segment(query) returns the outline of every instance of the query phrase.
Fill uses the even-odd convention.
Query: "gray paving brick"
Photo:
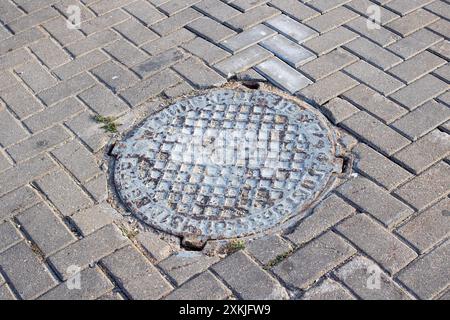
[[[171,66],[184,59],[184,55],[182,51],[178,49],[171,49],[164,52],[155,56],[154,56],[147,60],[135,66],[132,70],[136,72],[141,78],[146,78],[155,74]]]
[[[27,139],[15,145],[8,148],[7,151],[15,161],[21,161],[35,156],[69,139],[70,137],[69,133],[61,126],[56,126],[42,132],[35,134],[31,136]]]
[[[114,92],[118,92],[127,88],[131,86],[137,82],[139,78],[133,73],[127,69],[123,68],[116,63],[109,61],[91,70],[91,72],[110,88]]]
[[[356,253],[357,251],[333,232],[328,232],[298,250],[288,258],[272,269],[274,273],[290,286],[293,286],[302,289],[306,288],[323,275]]]
[[[79,210],[89,207],[92,203],[91,201],[67,174],[61,170],[56,170],[36,181],[37,185],[61,213],[66,216],[70,215]]]
[[[98,151],[105,146],[108,140],[108,136],[105,132],[101,127],[102,125],[96,122],[93,115],[86,111],[76,116],[70,120],[66,121],[66,125],[88,146],[94,152]]]
[[[122,39],[121,39],[109,45],[104,48],[105,51],[121,63],[128,67],[131,67],[147,59],[148,59],[148,55],[130,43]]]
[[[129,243],[129,240],[122,235],[118,228],[112,225],[108,225],[103,228],[63,249],[49,258],[49,262],[53,265],[64,280],[68,279],[70,275],[68,268],[71,266],[77,266],[83,269],[87,267],[90,263],[96,262]]]
[[[10,288],[7,284],[3,284],[5,285],[0,285],[0,301],[16,300],[16,298],[14,294]]]
[[[5,107],[3,110],[0,110],[0,144],[4,147],[6,147],[28,137],[30,135],[26,131],[21,125],[20,122],[15,119]]]
[[[188,8],[180,12],[151,26],[151,28],[161,36],[166,36],[169,34],[182,28],[191,22],[203,16],[196,10],[192,8]]]
[[[336,195],[331,195],[321,202],[314,210],[312,214],[300,222],[293,232],[287,235],[287,238],[298,245],[302,245],[308,242],[340,221],[354,213],[355,209]]]
[[[413,140],[416,140],[448,120],[450,116],[450,110],[444,105],[434,101],[430,101],[414,110],[392,124],[392,126],[402,132]]]
[[[101,173],[83,184],[87,191],[94,199],[96,203],[100,203],[107,200],[109,187],[107,185],[107,178],[105,173]]]
[[[127,4],[132,2],[135,0],[99,0],[94,3],[90,2],[89,5],[92,10],[98,15],[101,15],[108,12],[120,7],[127,5]]]
[[[148,99],[153,97],[157,95],[167,88],[172,86],[181,81],[181,79],[173,72],[169,70],[157,74],[154,76],[140,82],[134,86],[126,90],[121,94],[125,100],[127,100],[132,106],[136,106],[139,104],[144,102]]]
[[[426,51],[404,62],[389,70],[389,74],[390,73],[405,81],[408,84],[427,74],[446,63],[446,61],[431,53]]]
[[[366,111],[384,122],[389,124],[407,113],[407,110],[398,105],[380,94],[372,89],[364,85],[360,85],[344,93],[343,97],[351,102],[360,108]]]
[[[202,0],[170,0],[160,5],[158,8],[164,12],[168,15],[171,16],[191,6],[196,3],[200,2]]]
[[[409,221],[397,230],[399,234],[422,252],[427,251],[450,234],[450,225],[446,222],[449,218],[444,213],[449,208],[450,202],[449,198],[444,198],[436,204]]]
[[[357,12],[364,17],[364,21],[372,13],[367,9],[371,6],[375,5],[374,2],[377,4],[383,4],[389,1],[381,0],[370,1],[368,0],[354,0],[345,4],[345,6]],[[378,5],[377,8],[381,11],[380,24],[384,25],[389,22],[398,18],[399,15],[387,9],[382,6]]]
[[[331,31],[323,34],[308,41],[303,44],[306,48],[310,50],[319,55],[325,54],[345,44],[358,37],[357,34],[343,27],[339,27]]]
[[[193,85],[197,88],[208,88],[214,86],[220,86],[226,83],[226,79],[221,76],[216,72],[198,60],[193,58],[190,58],[185,61],[180,62],[173,66],[173,69],[185,78]]]
[[[447,3],[443,1],[435,1],[426,6],[425,8],[430,11],[436,14],[449,20],[450,20],[450,15],[449,11],[450,9],[450,5]]]
[[[425,170],[434,164],[450,155],[450,138],[448,134],[437,130],[435,130],[425,136],[394,155],[395,159],[415,173],[418,174]]]
[[[39,300],[93,300],[101,296],[114,288],[114,286],[98,267],[93,268],[88,268],[79,272],[80,280],[80,289],[72,289],[70,286],[71,280],[62,283],[57,286],[43,295],[39,297]]]
[[[96,300],[113,301],[119,300],[124,300],[124,299],[123,295],[119,292],[114,290],[103,295]]]
[[[299,45],[288,39],[282,35],[278,34],[274,36],[261,42],[260,45],[266,49],[270,51],[279,58],[293,67],[298,67],[316,58],[315,54]]]
[[[219,261],[219,257],[210,257],[203,254],[199,252],[180,252],[173,255],[163,261],[159,263],[159,267],[174,280],[177,285],[179,286],[184,283],[191,278],[201,273],[207,269],[212,265]]]
[[[69,96],[74,95],[94,85],[95,83],[94,79],[89,75],[85,73],[81,74],[63,82],[61,82],[55,86],[43,91],[38,95],[41,100],[47,105],[51,105],[68,97]]]
[[[433,297],[448,286],[450,277],[450,270],[448,267],[448,257],[450,254],[450,241],[447,241],[427,255],[420,258],[420,259],[409,266],[399,274],[398,279],[417,294],[422,299],[429,299]],[[430,275],[430,270],[433,270],[433,275]]]
[[[371,257],[391,274],[396,273],[407,265],[418,256],[416,253],[388,231],[363,214],[358,214],[337,226],[336,229],[364,252]],[[360,230],[364,230],[363,234]]]
[[[387,24],[386,27],[390,28],[399,34],[403,37],[405,37],[418,30],[423,28],[432,23],[440,19],[439,17],[433,14],[428,11],[421,9],[419,9],[408,14]]]
[[[46,257],[75,241],[76,239],[74,236],[64,224],[47,205],[41,203],[29,209],[15,217],[22,228],[25,232],[39,248]]]
[[[128,246],[101,260],[102,264],[106,267],[123,289],[134,299],[143,300],[158,299],[167,294],[172,290],[171,285],[167,282],[153,265],[140,253],[135,248]],[[133,260],[133,265],[128,262]]]
[[[0,172],[4,171],[10,168],[12,165],[8,159],[6,157],[2,151],[0,151]]]
[[[379,29],[369,29],[367,26],[367,18],[363,17],[359,17],[347,23],[346,26],[348,27],[357,33],[367,38],[380,46],[385,47],[401,39],[402,38],[398,35],[381,26]],[[381,17],[383,18],[384,16],[382,13]],[[349,4],[351,5],[354,1]]]
[[[381,93],[386,96],[398,90],[404,86],[402,82],[389,75],[381,70],[373,66],[366,62],[361,60],[351,65],[344,70],[357,79],[373,89]]]
[[[0,197],[0,220],[3,220],[15,215],[28,208],[32,206],[41,200],[33,189],[27,186],[25,186],[16,190]]]
[[[78,212],[73,215],[71,219],[84,236],[91,234],[96,231],[113,222],[120,215],[110,205],[106,203],[102,203],[93,207]]]
[[[331,10],[341,6],[346,3],[351,1],[347,0],[308,0],[308,4],[316,9],[321,12],[324,13]]]
[[[70,61],[70,57],[62,48],[49,38],[37,42],[30,45],[30,48],[34,54],[38,57],[41,62],[51,69],[66,63]]]
[[[62,15],[67,18],[71,17],[70,16],[70,13],[68,9],[70,5],[75,5],[79,7],[80,9],[80,15],[81,15],[80,19],[81,23],[85,22],[93,18],[95,18],[96,15],[90,10],[86,6],[90,4],[88,0],[81,3],[77,0],[60,0],[54,4],[53,7],[57,9],[61,15]]]
[[[354,54],[383,70],[387,70],[403,61],[402,59],[390,52],[374,43],[362,37],[356,39],[351,42],[344,45],[345,48]]]
[[[14,245],[23,239],[23,238],[13,225],[11,222],[7,221],[5,222],[0,224],[0,252],[4,251],[13,245]],[[2,284],[2,280],[0,280],[0,285]]]
[[[395,191],[395,194],[404,200],[418,210],[424,209],[427,206],[438,199],[448,194],[450,182],[450,166],[445,163],[441,162],[424,172]]]
[[[109,59],[103,52],[97,50],[86,54],[76,59],[53,70],[54,73],[62,80],[67,80],[78,74],[91,69],[103,63]]]
[[[411,1],[407,0],[393,0],[386,4],[386,7],[401,15],[405,15],[428,4],[434,0],[415,0]]]
[[[347,119],[359,111],[359,109],[352,104],[342,99],[338,98],[334,98],[328,102],[328,103],[321,107],[322,112],[335,124],[337,124]]]
[[[215,68],[228,78],[229,78],[236,74],[246,70],[263,61],[271,57],[273,55],[268,51],[259,46],[253,46],[234,55],[230,57],[223,60],[214,66]]]
[[[320,15],[321,14],[317,11],[296,0],[273,0],[270,2],[271,6],[275,7],[280,10],[285,14],[292,17],[297,20],[303,21]]]
[[[189,30],[210,41],[214,43],[218,43],[236,34],[233,30],[217,22],[210,18],[206,17],[201,18],[197,19],[190,23],[186,26]]]
[[[44,174],[54,167],[55,163],[46,155],[41,155],[36,157],[15,166],[15,167],[0,174],[0,195],[7,193],[19,187]]]
[[[258,265],[242,252],[237,252],[212,267],[213,270],[238,294],[240,298],[248,300],[279,300],[288,298],[287,292],[285,290],[278,282],[261,269]],[[238,274],[235,270],[239,270]]]
[[[59,122],[71,117],[84,110],[83,106],[80,102],[73,98],[68,98],[70,99],[65,100],[45,109],[42,111],[31,116],[24,120],[24,124],[33,132],[41,131],[50,127]]]
[[[17,0],[16,3],[24,10],[28,13],[30,13],[37,10],[45,8],[57,2],[59,0],[43,0],[38,2],[27,0]]]
[[[358,14],[342,6],[340,6],[319,16],[309,20],[305,22],[308,26],[316,30],[322,34],[332,30],[358,17]]]
[[[18,81],[13,75],[11,71],[4,70],[0,75],[0,91],[2,91],[11,87],[14,86],[15,83],[18,83]]]
[[[55,78],[36,61],[31,62],[20,66],[14,69],[17,75],[35,92],[39,92],[56,84],[57,82]]]
[[[52,288],[57,284],[55,280],[51,275],[47,268],[27,245],[23,241],[12,247],[0,254],[0,265],[17,292],[22,299],[33,299]]]
[[[448,33],[449,35],[450,27],[450,22],[447,20],[441,19],[429,25],[427,28],[440,35],[444,37],[447,37]]]
[[[184,81],[172,87],[165,90],[164,89],[164,94],[169,98],[175,98],[186,95],[193,91],[194,91],[194,89],[188,82]]]
[[[114,32],[110,30],[104,30],[93,34],[81,40],[67,46],[66,49],[72,54],[76,57],[98,48],[103,47],[112,42],[118,39],[118,35]]]
[[[444,81],[448,83],[450,82],[450,63],[447,63],[447,64],[439,68],[435,71],[432,73]]]
[[[431,75],[428,75],[416,81],[390,96],[395,100],[410,110],[413,110],[424,103],[440,94],[449,89],[449,85],[437,78]]]
[[[183,44],[182,47],[186,50],[206,61],[208,64],[212,65],[230,56],[231,54],[215,45],[199,37],[197,37],[191,41]]]
[[[59,162],[63,164],[79,181],[84,182],[87,180],[100,173],[99,165],[98,167],[95,157],[82,145],[76,141],[73,140],[56,149],[51,152],[57,158]]]
[[[322,300],[320,301],[327,300],[335,301],[346,300],[356,300],[342,285],[335,281],[328,278],[324,280],[324,281],[308,290],[305,293],[301,298],[301,300]]]
[[[168,17],[156,9],[156,8],[146,1],[142,0],[138,0],[122,8],[134,16],[145,24],[149,26]]]
[[[108,13],[101,15],[97,17],[94,16],[93,18],[88,20],[81,23],[81,29],[86,35],[90,35],[97,32],[107,29],[125,20],[129,19],[129,15],[127,15],[124,11],[120,10],[115,10]]]
[[[204,0],[194,5],[194,7],[198,10],[207,15],[219,21],[223,22],[242,13],[238,10],[237,10],[223,2],[218,0]]]
[[[292,40],[300,44],[308,40],[309,40],[318,35],[318,33],[312,29],[305,25],[298,22],[291,18],[286,15],[278,15],[278,16],[267,21],[266,24]]]
[[[276,58],[271,58],[255,66],[255,69],[267,78],[277,85],[293,94],[309,85],[312,81],[291,67],[280,60]]]
[[[32,28],[16,34],[12,37],[10,37],[0,42],[0,55],[3,55],[7,53],[21,48],[29,45],[41,39],[45,36],[40,30],[36,28]]]
[[[395,225],[407,217],[412,214],[412,210],[404,204],[383,189],[367,179],[362,177],[358,177],[345,183],[338,188],[337,192],[352,203],[363,212],[367,212],[389,228]]]
[[[366,145],[361,143],[359,144],[352,150],[355,154],[357,158],[355,162],[355,168],[360,172],[369,177],[388,190],[391,191],[412,177],[413,175],[386,157]]]
[[[345,74],[341,72],[337,72],[325,78],[324,78],[309,86],[302,90],[301,90],[300,94],[305,97],[314,101],[319,104],[323,104],[332,99],[349,90],[359,83]]]
[[[9,69],[15,66],[28,62],[31,58],[32,57],[30,53],[28,52],[23,48],[20,49],[3,55],[2,54],[2,58],[0,61],[0,70],[4,70]]]
[[[180,287],[175,290],[166,297],[164,298],[167,300],[223,300],[232,295],[229,289],[218,280],[211,272],[207,271],[196,277],[187,282]]]
[[[21,85],[14,85],[16,82],[12,82],[12,86],[0,92],[0,96],[5,102],[12,111],[21,119],[31,115],[42,110],[43,106],[32,94]],[[1,112],[5,111],[0,111]]]
[[[8,24],[9,22],[14,20],[25,14],[13,3],[11,2],[3,2],[0,4],[1,12],[0,17],[1,19],[4,24]]]
[[[337,49],[310,62],[298,69],[306,74],[316,81],[328,76],[344,68],[349,65],[358,60],[356,57],[341,49]]]
[[[165,259],[165,258],[169,257],[172,252],[172,249],[168,242],[160,238],[159,236],[152,232],[140,232],[136,238],[137,240],[149,255],[150,254],[154,260],[158,262]]]
[[[116,30],[124,37],[135,45],[140,46],[145,43],[151,41],[155,40],[159,37],[156,33],[152,31],[147,27],[142,24],[135,19],[129,19],[113,27]]]
[[[336,271],[336,274],[338,278],[363,300],[410,300],[411,298],[375,264],[365,257],[357,256]],[[377,273],[373,273],[375,269]]]
[[[227,39],[220,44],[229,50],[234,53],[241,51],[258,43],[259,42],[271,37],[276,34],[276,31],[264,25],[261,24],[256,26],[242,32],[237,35]]]
[[[182,28],[166,36],[162,37],[158,39],[145,44],[142,48],[153,56],[154,56],[176,47],[195,38],[195,34],[191,32],[186,29]]]
[[[256,8],[269,2],[269,0],[230,0],[232,1],[227,1],[229,2],[234,6],[240,10],[246,12],[252,9]]]
[[[237,16],[233,18],[228,20],[226,23],[234,29],[238,31],[242,31],[252,27],[265,21],[280,14],[280,11],[272,7],[266,5],[262,5],[249,10],[244,13]]]
[[[434,33],[425,29],[422,29],[394,43],[386,48],[406,60],[436,44],[442,40],[442,38]]]
[[[61,17],[47,22],[42,25],[46,31],[50,33],[52,37],[56,39],[61,45],[65,46],[82,40],[84,36],[82,32],[76,29],[71,29],[67,28],[67,22],[65,18]]]
[[[249,253],[261,263],[264,265],[266,265],[279,256],[288,252],[292,249],[291,245],[287,242],[283,240],[280,236],[276,235],[267,235],[250,242],[246,247]]]
[[[97,85],[79,94],[79,98],[88,106],[97,113],[103,116],[117,116],[122,114],[129,110],[129,108],[126,103],[121,100],[110,91],[101,85]]]

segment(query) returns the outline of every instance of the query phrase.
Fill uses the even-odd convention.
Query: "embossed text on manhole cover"
[[[114,151],[115,156],[114,181],[120,197],[129,210],[148,224],[160,230],[176,235],[212,239],[221,239],[247,236],[266,231],[302,214],[328,187],[335,173],[342,169],[335,157],[335,136],[323,116],[313,109],[269,92],[257,91],[216,90],[204,95],[195,97],[178,102],[149,117],[122,142],[117,145]]]

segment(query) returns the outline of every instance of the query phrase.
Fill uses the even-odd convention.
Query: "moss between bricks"
[[[118,131],[118,126],[120,126],[121,125],[115,121],[118,120],[114,117],[107,117],[99,115],[96,115],[94,118],[97,123],[101,123],[103,124],[102,129],[103,129],[108,132],[113,133],[117,133]]]

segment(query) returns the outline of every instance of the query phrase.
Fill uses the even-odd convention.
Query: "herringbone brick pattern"
[[[0,11],[0,299],[209,299],[436,299],[449,297],[450,269],[450,214],[449,210],[450,170],[450,90],[450,1],[446,0],[99,0],[1,0]],[[222,85],[232,78],[265,80],[320,107],[331,121],[357,138],[355,177],[341,185],[291,233],[265,237],[247,245],[246,249],[221,259],[200,254],[178,255],[176,240],[164,239],[150,231],[136,231],[133,219],[123,217],[112,207],[107,185],[109,163],[104,150],[111,138],[94,119],[95,115],[119,117],[120,131],[128,130],[140,113],[155,112],[164,101],[199,89]],[[72,275],[71,265],[81,268],[82,290],[71,290],[65,283]],[[81,10],[81,28],[72,30],[66,25],[75,7]],[[366,25],[375,7],[380,9],[381,25],[374,29]],[[374,289],[370,285],[375,272],[381,281]]]

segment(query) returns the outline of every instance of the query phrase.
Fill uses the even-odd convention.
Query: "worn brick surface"
[[[211,257],[195,252],[181,252],[170,257],[159,263],[159,267],[175,281],[179,286],[194,276],[201,273],[208,268],[213,264],[220,260],[216,257]]]
[[[447,240],[446,242],[428,254],[424,256],[414,263],[409,266],[403,271],[399,275],[398,279],[403,283],[422,299],[430,299],[446,287],[448,286],[450,277],[449,273],[450,271],[448,267],[448,257],[450,253],[450,242]]]
[[[148,263],[147,259],[133,247],[127,246],[102,260],[102,263],[119,283],[122,288],[134,299],[140,300],[157,299],[167,294],[171,289],[171,285],[163,277],[155,267]],[[129,261],[133,261],[133,264],[130,265]]]
[[[445,298],[448,293],[448,278],[443,260],[447,238],[449,139],[450,17],[447,0],[136,0],[9,0],[0,2],[0,139],[0,256],[9,253],[6,267],[0,264],[0,298],[119,299],[149,298],[188,299],[250,299],[254,298],[349,299]],[[335,124],[346,132],[343,143],[356,146],[347,173],[356,179],[345,179],[337,190],[297,225],[254,241],[247,241],[245,250],[218,262],[217,258],[191,264],[182,262],[177,241],[144,229],[132,237],[137,249],[116,251],[128,243],[113,224],[135,223],[132,217],[124,218],[106,202],[114,193],[110,186],[108,151],[105,147],[121,137],[105,131],[93,116],[118,116],[120,134],[125,134],[146,114],[157,111],[171,99],[191,94],[197,90],[225,84],[228,79],[256,87],[256,82],[264,82],[311,101]],[[87,282],[82,290],[67,290],[66,282],[56,283],[39,257],[49,255],[50,267],[65,281],[69,264],[80,264]],[[364,269],[371,260],[382,268],[380,290],[367,290]],[[81,8],[81,29],[68,28],[69,4]],[[369,26],[372,4],[381,9],[380,25],[375,28]],[[106,257],[112,261],[111,270],[93,265]],[[114,255],[137,261],[123,266]],[[183,268],[163,271],[163,264],[177,266],[179,260]],[[22,257],[32,260],[28,270],[23,266]],[[285,289],[293,287],[304,289],[287,294]],[[329,248],[342,247],[344,252],[330,252]],[[131,279],[132,268],[142,280]],[[32,241],[30,248],[24,243],[23,236]],[[317,260],[311,251],[318,246]],[[15,230],[12,224],[20,224],[23,228]],[[358,258],[348,261],[355,252]]]
[[[228,285],[232,287],[235,292],[243,299],[258,300],[273,300],[286,299],[288,296],[286,291],[277,281],[264,271],[253,261],[246,255],[241,252],[237,252],[214,266],[213,269]],[[237,274],[235,270],[240,270]]]
[[[407,294],[374,263],[366,258],[358,256],[354,258],[336,271],[336,276],[348,286],[355,293],[361,298],[365,300],[409,300],[410,298]]]
[[[357,251],[334,233],[330,231],[306,245],[297,251],[291,256],[272,269],[278,276],[289,285],[302,289],[307,287],[320,277],[353,255]]]
[[[20,297],[24,299],[33,299],[44,293],[56,285],[56,281],[50,273],[48,269],[39,258],[26,243],[23,241],[1,253],[0,254],[0,265],[2,270],[13,284]]]

